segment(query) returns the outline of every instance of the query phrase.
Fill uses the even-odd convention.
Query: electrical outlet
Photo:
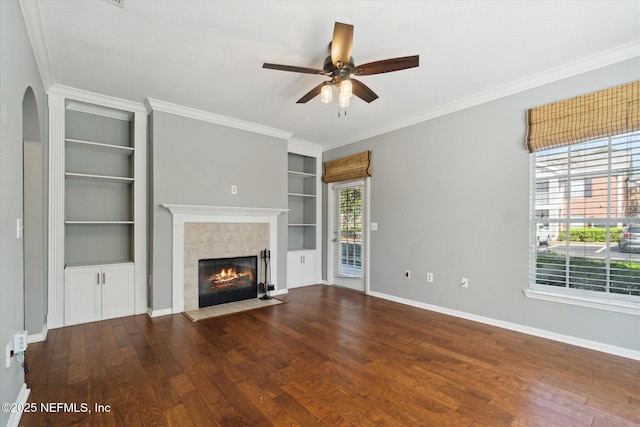
[[[461,279],[461,283],[460,287],[464,288],[468,288],[469,286],[469,279],[464,277]]]
[[[434,280],[433,273],[428,273],[427,272],[426,277],[427,282],[432,283],[433,283]]]
[[[20,331],[15,333],[14,338],[14,352],[17,353],[26,351],[28,344],[28,333],[25,329],[24,331]]]
[[[238,190],[237,186],[235,185],[231,185],[231,193],[232,195],[236,195]]]
[[[406,270],[405,273],[405,277],[408,279],[410,279],[411,275],[411,272],[408,270]]]

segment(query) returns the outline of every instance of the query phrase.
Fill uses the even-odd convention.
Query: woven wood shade
[[[526,146],[529,152],[579,143],[599,138],[640,130],[640,80],[626,84],[570,99],[564,100],[527,110],[527,123]]]
[[[322,180],[326,183],[345,181],[359,178],[363,178],[371,176],[370,165],[370,161],[371,151],[364,152],[334,160],[325,162],[324,165],[325,172]]]

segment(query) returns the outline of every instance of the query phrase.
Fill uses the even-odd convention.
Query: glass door
[[[364,273],[365,269],[365,259],[364,255],[365,241],[365,194],[363,181],[336,184],[332,185],[332,217],[333,223],[331,239],[332,257],[332,283],[352,289],[361,291],[365,291]]]

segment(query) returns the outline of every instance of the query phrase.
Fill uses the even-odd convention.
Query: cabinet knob
[[[100,273],[97,273],[97,280],[96,284],[99,285],[100,285]]]
[[[103,272],[102,275],[102,282],[104,286],[106,283],[106,273]]]

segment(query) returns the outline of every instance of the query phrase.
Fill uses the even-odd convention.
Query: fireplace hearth
[[[240,257],[202,259],[198,261],[198,278],[199,308],[231,302],[257,298],[257,256],[242,256]]]

